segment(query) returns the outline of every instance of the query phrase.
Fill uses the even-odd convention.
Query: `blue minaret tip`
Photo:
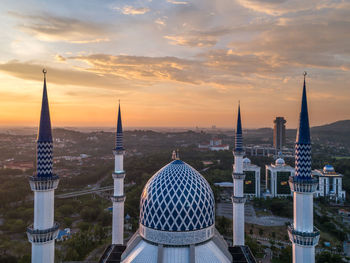
[[[307,102],[306,87],[306,83],[305,79],[307,74],[308,73],[304,72],[304,80],[302,96],[301,112],[300,113],[299,125],[297,133],[296,143],[301,144],[310,144],[310,130],[309,126],[308,109]]]
[[[240,103],[239,101],[238,110],[238,114],[237,123],[236,134],[242,134],[242,130],[241,119],[240,107]]]
[[[122,124],[121,113],[120,102],[119,100],[118,115],[117,125],[116,140],[116,150],[124,150],[123,145],[123,133]]]
[[[242,129],[241,118],[240,107],[240,103],[239,101],[238,109],[238,113],[237,122],[235,138],[235,151],[241,151],[243,150],[243,146]]]
[[[51,125],[49,107],[47,91],[46,82],[46,73],[47,73],[46,69],[43,69],[44,79],[43,93],[42,100],[41,114],[38,134],[37,141],[42,142],[52,142],[52,136]]]

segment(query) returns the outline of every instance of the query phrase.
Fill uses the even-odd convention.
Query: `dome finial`
[[[172,155],[172,160],[176,160],[176,152],[177,151],[173,150]]]

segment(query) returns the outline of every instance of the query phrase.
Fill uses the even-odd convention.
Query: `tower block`
[[[115,158],[115,167],[114,171],[112,175],[114,180],[114,193],[111,199],[113,203],[113,211],[112,234],[112,245],[123,245],[124,225],[124,204],[125,200],[124,189],[124,184],[125,172],[123,166],[123,160],[125,152],[123,145],[123,135],[121,115],[120,104],[119,105],[118,112],[118,116],[116,138],[116,145],[113,151]]]
[[[233,152],[234,158],[233,175],[232,173],[234,189],[232,198],[233,208],[233,246],[244,246],[245,243],[244,238],[244,206],[246,199],[243,192],[244,183],[245,175],[243,171],[243,158],[244,154],[243,147],[242,126],[241,123],[240,106],[238,108],[238,114],[236,131],[235,138],[235,147]]]
[[[293,263],[315,263],[315,247],[319,240],[320,232],[313,224],[313,195],[316,190],[318,182],[317,179],[313,178],[311,172],[311,145],[308,112],[305,81],[306,71],[304,74],[304,82],[302,96],[302,100],[299,124],[295,146],[295,175],[289,178],[289,183],[291,190],[293,193],[293,212],[294,216],[292,225],[288,227],[288,231],[289,237],[292,243],[293,257]]]
[[[28,239],[32,244],[32,263],[54,263],[54,243],[58,233],[59,224],[54,221],[54,190],[58,187],[59,177],[53,174],[53,144],[51,126],[49,107],[46,84],[46,70],[43,70],[44,76],[44,82],[42,102],[41,115],[36,148],[37,154],[36,158],[37,168],[36,174],[29,179],[31,188],[34,193],[34,223],[27,228],[27,233]]]

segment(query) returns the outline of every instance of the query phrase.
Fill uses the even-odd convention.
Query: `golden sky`
[[[308,72],[307,83],[311,125],[319,125],[350,118],[350,89],[349,85],[350,69],[350,2],[325,0],[160,0],[112,1],[87,0],[60,1],[27,0],[14,1],[2,0],[0,4],[0,20],[2,27],[2,36],[0,40],[0,126],[34,126],[38,124],[42,91],[42,68],[46,67],[52,126],[115,126],[117,102],[121,99],[124,127],[145,126],[207,127],[213,125],[220,127],[234,127],[238,99],[241,101],[243,126],[248,128],[271,127],[276,116],[284,116],[287,120],[287,127],[295,129],[299,112],[303,75],[304,70]]]

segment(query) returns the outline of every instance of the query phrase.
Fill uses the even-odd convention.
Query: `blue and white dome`
[[[280,166],[285,165],[285,161],[281,158],[279,158],[275,161],[275,165],[278,166]]]
[[[243,160],[243,164],[246,165],[250,165],[251,164],[251,160],[247,157],[246,156]]]
[[[325,173],[335,173],[335,170],[333,166],[332,165],[328,165],[328,164],[324,166],[323,171]]]
[[[215,212],[215,203],[213,193],[207,181],[191,166],[180,160],[175,160],[170,163],[158,171],[147,183],[142,192],[140,203],[140,233],[144,238],[157,243],[170,244],[182,244],[203,242],[209,238],[214,234]],[[191,236],[185,234],[190,232]]]

